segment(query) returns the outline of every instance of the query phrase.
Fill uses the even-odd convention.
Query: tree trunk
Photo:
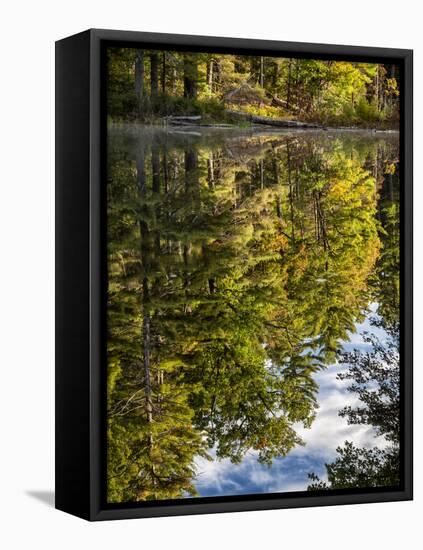
[[[295,241],[294,217],[293,200],[293,193],[291,175],[291,164],[290,145],[288,141],[286,149],[287,153],[287,169],[288,173],[289,195],[290,206],[291,222],[291,237],[293,244]]]
[[[208,172],[208,184],[210,189],[214,189],[215,183],[214,166],[213,151],[212,153],[211,151],[210,156],[207,160]]]
[[[254,83],[257,83],[257,74],[256,63],[256,59],[255,57],[251,57],[250,60],[250,74],[252,79]]]
[[[174,95],[176,94],[177,76],[177,71],[175,67],[172,67],[171,72],[171,78],[170,76],[171,83],[170,85],[173,96]]]
[[[264,87],[264,58],[262,55],[260,58],[260,78],[259,82],[261,87]]]
[[[260,175],[260,188],[263,189],[264,187],[264,163],[263,159],[260,159],[259,163]]]
[[[296,112],[300,112],[301,108],[299,98],[300,98],[299,89],[299,83],[300,85],[299,78],[299,61],[297,58],[295,61],[295,108]]]
[[[291,101],[291,71],[292,61],[293,60],[289,59],[288,68],[288,73],[287,92],[287,97],[286,102],[288,111],[290,109]]]
[[[151,96],[155,98],[158,94],[158,55],[157,53],[153,53],[151,54],[150,55],[150,82]]]
[[[135,92],[137,100],[138,108],[139,109],[141,101],[144,91],[144,54],[143,50],[137,50],[135,60]]]
[[[186,54],[184,56],[184,97],[191,99],[196,99],[197,95],[198,66],[197,62],[194,55]]]
[[[279,73],[279,66],[277,61],[274,61],[273,66],[273,80],[272,84],[275,91],[277,84]]]
[[[277,216],[279,220],[282,220],[282,214],[281,197],[279,193],[278,194],[276,200],[276,208]]]
[[[189,199],[197,198],[198,191],[199,187],[198,172],[198,152],[192,148],[185,151],[184,161],[185,173],[185,189],[186,193],[191,193],[191,197]]]
[[[162,93],[165,94],[166,92],[166,54],[167,53],[163,52],[162,57]]]
[[[389,71],[390,77],[391,79],[395,79],[394,78],[398,80],[398,78],[396,74],[396,66],[393,64],[392,64]],[[389,102],[390,107],[392,107],[396,102],[396,98],[391,94],[390,93]]]
[[[152,150],[152,192],[156,194],[160,194],[160,155],[158,147],[155,145],[153,145]],[[160,256],[160,233],[158,220],[160,219],[161,209],[159,202],[155,208],[156,229],[154,232],[155,254]]]
[[[163,168],[164,190],[164,192],[167,194],[169,190],[168,187],[169,177],[168,166],[167,153],[166,149],[164,149],[163,156],[163,164],[162,162]]]
[[[142,326],[143,366],[144,389],[146,400],[146,408],[147,422],[151,423],[153,419],[152,400],[151,373],[150,367],[151,357],[151,342],[150,329],[151,321],[149,309],[149,296],[148,277],[150,261],[150,242],[148,224],[140,219],[139,223],[141,244],[140,248],[141,262],[143,271],[142,282],[143,293],[142,302],[143,319]],[[142,202],[142,209],[145,211],[147,207],[145,202],[147,191],[146,184],[145,161],[145,153],[143,148],[138,152],[136,164],[137,168],[137,179],[139,192]]]
[[[214,61],[212,58],[207,65],[207,83],[209,87],[210,92],[213,92],[213,77]]]
[[[143,324],[143,347],[144,351],[143,358],[143,364],[145,388],[147,420],[150,424],[153,420],[152,399],[151,372],[150,367],[151,344],[150,325],[150,316],[146,302],[148,301],[148,281],[147,277],[144,277],[143,282],[143,303],[144,307]]]
[[[152,190],[155,194],[160,192],[160,155],[159,150],[157,146],[153,146],[152,149]]]

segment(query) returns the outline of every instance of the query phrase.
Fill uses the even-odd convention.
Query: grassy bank
[[[130,94],[125,99],[124,109],[119,109],[113,116],[109,114],[109,120],[115,122],[136,122],[149,125],[162,126],[166,125],[169,117],[194,116],[200,116],[202,125],[214,125],[229,124],[241,127],[251,126],[251,122],[239,120],[240,118],[229,113],[226,104],[214,98],[194,99],[160,94],[152,100],[149,96],[144,96],[138,106],[136,96]],[[241,106],[230,107],[232,111],[273,119],[311,123],[324,127],[339,127],[388,130],[389,129],[399,129],[399,119],[395,111],[388,109],[379,112],[375,106],[363,99],[354,106],[345,107],[340,114],[324,113],[299,113],[271,105],[256,106],[248,103]]]

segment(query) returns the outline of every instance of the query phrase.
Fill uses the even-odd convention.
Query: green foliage
[[[354,116],[365,121],[373,122],[377,120],[381,116],[376,104],[373,102],[369,103],[365,97],[360,98],[355,107]]]
[[[171,115],[200,115],[204,118],[203,123],[235,122],[225,112],[225,108],[236,109],[258,115],[280,118],[294,118],[326,124],[369,126],[381,126],[397,125],[399,116],[399,70],[397,66],[354,62],[243,56],[239,55],[173,52],[169,51],[139,50],[128,48],[108,48],[108,115],[114,120],[139,120],[149,123],[161,123],[163,117]]]
[[[357,448],[350,442],[346,441],[344,446],[336,449],[338,456],[334,462],[326,465],[328,482],[324,482],[314,473],[308,475],[312,483],[308,486],[309,490],[377,487],[398,486],[400,482],[400,464],[399,449],[400,427],[400,385],[399,340],[398,327],[390,331],[385,342],[379,341],[375,335],[364,335],[365,342],[371,344],[371,352],[363,352],[356,350],[350,353],[341,354],[340,359],[341,363],[348,365],[348,370],[338,375],[340,380],[352,380],[353,384],[348,388],[360,399],[360,406],[356,407],[346,406],[339,412],[340,416],[346,417],[349,424],[361,424],[374,426],[375,435],[384,437],[388,444],[383,448]]]
[[[399,343],[398,334],[390,335],[383,344],[373,334],[364,334],[364,341],[371,345],[372,352],[364,353],[356,351],[342,354],[340,358],[342,363],[349,365],[349,370],[339,375],[340,380],[353,380],[354,382],[348,390],[356,394],[364,406],[353,408],[349,406],[340,411],[340,415],[347,418],[350,424],[370,424],[376,428],[376,434],[383,436],[389,441],[398,442],[400,428],[399,424],[400,416],[400,392]]]
[[[321,481],[315,474],[309,474],[309,478],[313,482],[309,485],[308,490],[312,491],[316,490],[382,487],[394,487],[398,486],[400,482],[399,473],[399,455],[397,451],[391,448],[385,449],[380,449],[376,447],[370,449],[364,448],[357,448],[350,442],[346,441],[343,447],[337,447],[338,456],[334,462],[326,465],[328,482]]]
[[[400,294],[400,220],[399,210],[400,180],[396,163],[386,159],[384,167],[383,181],[378,213],[381,223],[379,230],[382,246],[382,250],[376,266],[376,271],[373,283],[375,301],[379,304],[377,312],[383,328],[394,334],[398,329]]]
[[[143,117],[147,120],[154,116],[164,117],[172,115],[176,116],[181,115],[202,115],[204,123],[210,120],[223,122],[228,119],[225,114],[223,104],[215,98],[207,98],[202,100],[198,100],[182,97],[159,94],[152,103],[145,99],[145,104],[142,109]]]
[[[108,497],[110,502],[176,498],[195,494],[196,457],[207,457],[213,447],[217,456],[239,463],[248,452],[255,451],[259,461],[268,464],[303,443],[295,430],[296,423],[311,426],[317,410],[315,373],[334,360],[341,339],[347,339],[376,290],[368,284],[380,256],[382,234],[376,220],[376,179],[368,165],[368,155],[376,152],[368,144],[362,152],[355,142],[323,141],[267,135],[222,140],[214,134],[204,137],[145,130],[141,134],[109,131],[108,202]]]

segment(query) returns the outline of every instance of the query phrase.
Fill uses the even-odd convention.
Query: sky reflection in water
[[[347,391],[352,382],[336,378],[346,368],[335,361],[338,351],[371,351],[371,346],[362,339],[363,332],[373,332],[383,342],[386,329],[397,331],[398,313],[397,294],[398,264],[397,259],[398,135],[330,132],[163,132],[134,126],[109,129],[108,208],[109,299],[108,328],[109,493],[111,502],[191,496],[211,496],[307,490],[310,471],[325,480],[325,463],[335,460],[337,447],[350,440],[358,447],[386,446],[370,424],[351,425],[337,413],[346,405],[358,406],[357,395]],[[384,329],[370,325],[370,317],[378,314]],[[319,406],[313,422],[312,418],[315,397]],[[264,366],[269,360],[273,370],[268,374]],[[199,456],[209,453],[211,461]]]
[[[349,383],[336,378],[338,374],[347,368],[336,363],[315,375],[315,379],[319,386],[317,398],[319,407],[316,418],[311,427],[307,430],[300,424],[296,428],[306,445],[296,447],[285,457],[277,458],[271,466],[258,463],[255,453],[251,452],[245,457],[242,464],[235,466],[227,459],[210,462],[201,459],[197,461],[199,474],[196,485],[201,496],[220,496],[230,494],[245,494],[304,491],[309,484],[308,474],[315,471],[322,479],[326,479],[325,463],[333,461],[336,456],[336,448],[348,440],[360,447],[384,447],[386,443],[382,437],[376,437],[374,427],[366,425],[348,425],[347,420],[338,415],[340,409],[348,405],[356,406],[360,403],[355,395],[347,391]],[[367,319],[362,323],[357,324],[357,333],[351,334],[349,342],[342,342],[342,348],[346,351],[358,350],[369,351],[371,346],[363,341],[361,335],[363,331],[375,333],[383,340],[385,331],[372,326]],[[371,311],[377,310],[374,303]]]

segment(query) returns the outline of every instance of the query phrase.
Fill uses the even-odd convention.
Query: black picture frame
[[[412,111],[413,89],[413,54],[411,50],[285,42],[92,29],[58,41],[56,48],[56,508],[88,520],[100,520],[350,504],[412,500],[412,443],[413,423],[412,362],[413,348],[412,303],[412,173],[413,151]],[[170,48],[194,51],[234,52],[252,54],[397,63],[401,67],[400,132],[401,200],[400,218],[401,230],[401,339],[400,344],[401,366],[401,445],[402,485],[399,490],[379,489],[318,491],[312,492],[186,499],[174,501],[152,501],[138,504],[106,505],[104,497],[104,438],[105,424],[103,395],[105,391],[104,372],[105,355],[104,336],[105,302],[105,194],[101,184],[105,174],[105,121],[104,48],[108,45],[121,45],[152,48]]]

